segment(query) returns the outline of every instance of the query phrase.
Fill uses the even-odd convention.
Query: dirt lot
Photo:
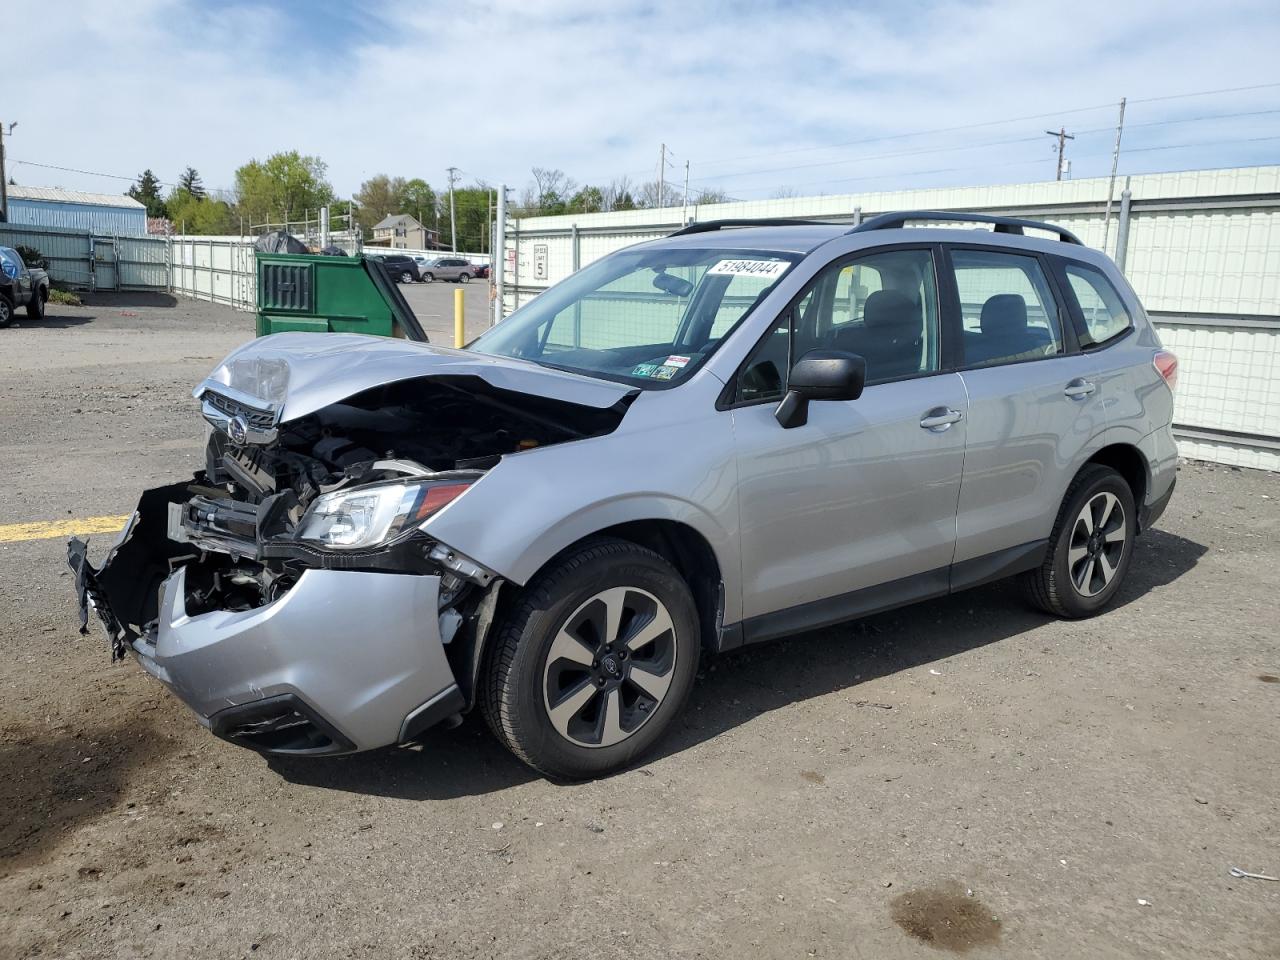
[[[1031,611],[1003,584],[706,663],[683,726],[646,765],[600,782],[566,787],[537,778],[493,743],[477,716],[420,748],[309,762],[272,762],[208,736],[175,700],[131,663],[111,665],[101,636],[79,637],[61,539],[0,542],[0,633],[10,650],[0,669],[0,957],[597,957],[934,957],[968,949],[970,957],[1280,957],[1280,883],[1230,877],[1229,866],[1280,875],[1280,571],[1280,481],[1273,475],[1185,464],[1169,514],[1143,541],[1118,606],[1090,623],[1055,622]],[[0,331],[0,525],[128,512],[140,489],[198,466],[202,427],[188,390],[225,351],[251,335],[250,316],[206,304],[138,300],[52,309],[44,324]]]

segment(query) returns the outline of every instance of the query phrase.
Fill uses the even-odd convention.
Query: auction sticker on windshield
[[[707,270],[708,275],[752,276],[770,279],[777,279],[792,265],[786,261],[740,259],[723,259]]]

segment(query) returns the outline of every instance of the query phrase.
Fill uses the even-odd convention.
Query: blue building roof
[[[8,190],[8,219],[11,224],[86,231],[109,236],[145,236],[147,232],[146,206],[126,195],[98,194],[52,188],[9,185]]]

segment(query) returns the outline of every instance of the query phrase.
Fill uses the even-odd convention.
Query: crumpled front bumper
[[[304,754],[341,753],[399,743],[462,708],[463,702],[441,642],[438,615],[438,576],[307,569],[289,591],[273,602],[244,612],[216,611],[189,616],[186,609],[186,568],[180,568],[163,583],[156,631],[131,645],[142,666],[194,710],[212,731],[225,739],[269,753]]]

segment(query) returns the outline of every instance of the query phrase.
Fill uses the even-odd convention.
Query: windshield
[[[755,307],[800,257],[793,253],[678,248],[624,251],[605,257],[545,292],[472,343],[469,348],[481,353],[524,359],[567,370],[648,387],[667,386],[687,378],[712,353],[729,331]]]

